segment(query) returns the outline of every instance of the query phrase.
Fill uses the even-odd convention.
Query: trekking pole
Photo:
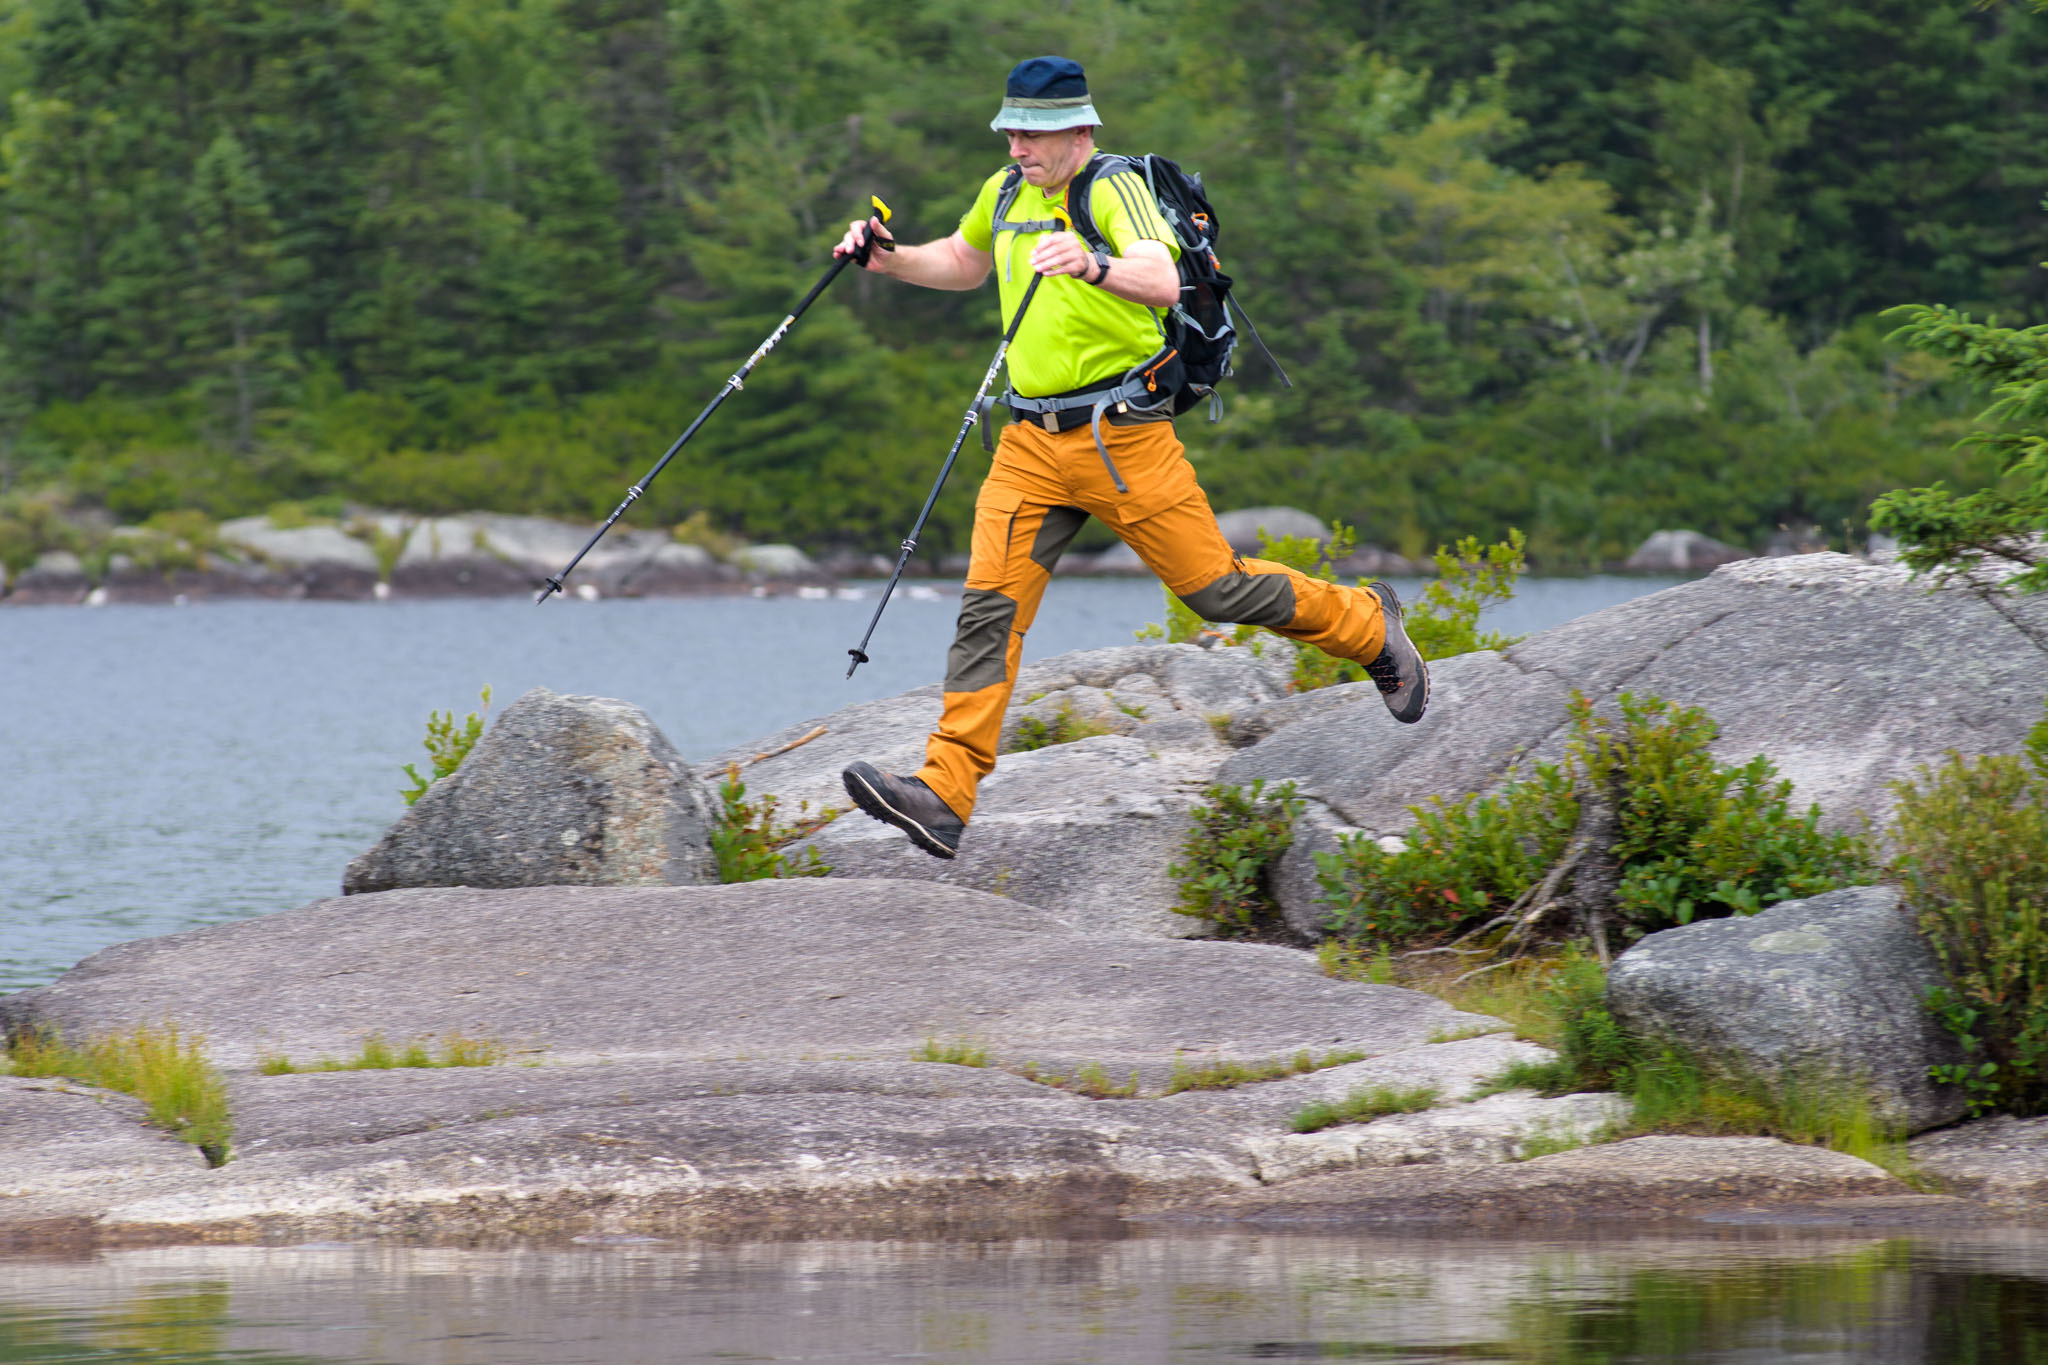
[[[849,650],[851,661],[846,676],[850,679],[859,665],[870,660],[866,648],[917,543],[918,539],[970,431],[983,416],[981,409],[982,400],[995,379],[1043,276],[1034,272],[1017,310],[968,409],[962,425],[909,535],[901,544],[901,554],[859,645]]]
[[[865,266],[875,246],[894,252],[894,241],[876,238],[867,230],[853,253],[838,259],[740,367],[641,481],[629,488],[624,499],[560,572],[547,578],[536,599],[537,606],[564,589],[565,578],[631,506],[731,393],[740,390],[753,369],[779,342],[813,302],[828,288],[850,261]],[[884,224],[892,220],[892,210],[877,196],[871,196],[871,205]]]

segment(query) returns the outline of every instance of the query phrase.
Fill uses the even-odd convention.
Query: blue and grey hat
[[[1021,61],[1009,74],[1001,110],[989,126],[995,131],[1013,129],[1036,132],[1101,125],[1102,121],[1091,103],[1082,66],[1073,60],[1056,56],[1042,56]]]

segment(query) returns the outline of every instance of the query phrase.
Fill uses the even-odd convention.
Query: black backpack
[[[1167,313],[1163,348],[1143,369],[1172,394],[1174,415],[1182,414],[1207,398],[1211,404],[1211,421],[1221,413],[1214,385],[1233,373],[1232,359],[1237,343],[1236,319],[1242,320],[1251,338],[1288,389],[1292,383],[1266,346],[1241,303],[1231,298],[1233,278],[1222,272],[1216,250],[1221,228],[1198,173],[1189,173],[1167,157],[1098,154],[1074,176],[1067,198],[1075,230],[1095,251],[1114,249],[1098,229],[1089,210],[1091,185],[1096,176],[1130,170],[1142,176],[1164,221],[1175,234],[1179,247],[1180,300]],[[1003,225],[1021,184],[1021,171],[1013,165],[999,190],[993,219]]]

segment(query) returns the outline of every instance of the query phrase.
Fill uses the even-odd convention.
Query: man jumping
[[[1225,540],[1173,427],[1170,406],[1148,415],[1131,404],[1096,424],[1101,396],[1141,374],[1161,353],[1165,311],[1180,299],[1179,247],[1142,176],[1126,169],[1089,178],[1086,208],[1114,252],[1094,252],[1070,230],[1069,185],[1096,154],[1097,116],[1078,62],[1041,56],[1016,65],[991,129],[1005,135],[1022,182],[999,220],[996,214],[1009,167],[990,176],[951,237],[870,255],[865,268],[933,289],[972,290],[997,266],[1002,318],[1012,319],[1032,273],[1045,277],[1008,353],[1013,411],[977,498],[969,568],[945,680],[943,714],[916,775],[901,778],[858,760],[843,772],[847,792],[866,814],[904,830],[917,846],[939,858],[954,858],[981,779],[991,771],[1027,632],[1057,560],[1090,515],[1103,520],[1187,606],[1206,621],[1256,624],[1364,666],[1397,721],[1421,720],[1428,700],[1428,670],[1402,627],[1400,602],[1389,584],[1347,588],[1269,561],[1238,558]],[[835,254],[854,255],[864,234],[890,238],[880,219],[851,223]]]

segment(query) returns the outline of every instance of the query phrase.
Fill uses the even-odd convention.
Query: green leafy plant
[[[796,821],[785,826],[775,823],[779,800],[767,794],[750,803],[737,765],[731,765],[718,789],[720,805],[710,831],[710,841],[723,884],[774,878],[819,877],[829,875],[830,869],[814,848],[806,849],[802,858],[792,858],[783,852],[785,846],[812,833],[834,820],[840,812],[828,807],[812,813],[807,801],[799,803]]]
[[[1940,963],[1946,983],[1929,993],[1928,1009],[1963,1045],[1966,1061],[1934,1068],[1934,1079],[1963,1087],[1973,1113],[2004,1112],[2028,1116],[2048,1112],[2048,717],[2034,727],[2023,755],[1954,756],[1893,788],[1898,797],[1893,866],[1909,909]]]
[[[1423,658],[1432,660],[1475,651],[1505,649],[1521,638],[1478,629],[1479,617],[1488,606],[1508,602],[1525,567],[1526,539],[1521,531],[1510,527],[1506,540],[1483,546],[1477,537],[1462,537],[1450,548],[1439,547],[1433,556],[1439,576],[1425,587],[1404,620],[1404,627]]]
[[[1708,749],[1718,730],[1703,711],[1624,693],[1618,699],[1619,725],[1596,715],[1588,699],[1575,693],[1567,711],[1576,729],[1564,764],[1542,764],[1493,793],[1409,808],[1417,823],[1396,852],[1363,835],[1344,838],[1337,852],[1318,854],[1319,879],[1336,933],[1363,942],[1399,942],[1443,936],[1467,925],[1544,909],[1535,892],[1554,898],[1588,852],[1580,833],[1590,797],[1613,802],[1616,829],[1610,853],[1622,872],[1610,910],[1627,938],[1707,917],[1754,913],[1768,905],[1848,885],[1872,871],[1867,845],[1855,835],[1822,833],[1817,806],[1795,815],[1790,808],[1791,787],[1762,756],[1738,767],[1720,764]],[[1510,940],[1524,926],[1506,927]]]
[[[1264,778],[1247,788],[1219,783],[1205,789],[1205,804],[1191,811],[1191,826],[1182,846],[1182,860],[1168,867],[1180,890],[1176,912],[1207,920],[1226,933],[1250,932],[1277,910],[1268,883],[1269,869],[1293,842],[1293,823],[1304,807],[1292,782],[1283,783],[1266,794]]]
[[[1342,1124],[1367,1122],[1394,1114],[1418,1112],[1428,1109],[1436,1103],[1439,1091],[1433,1086],[1404,1087],[1383,1084],[1364,1087],[1337,1101],[1317,1101],[1306,1106],[1291,1117],[1290,1128],[1297,1133],[1312,1132]]]
[[[1570,710],[1578,731],[1577,754],[1591,784],[1616,793],[1618,833],[1612,852],[1624,870],[1615,901],[1632,937],[1702,918],[1754,913],[1768,906],[1847,885],[1872,870],[1868,849],[1856,835],[1821,833],[1817,805],[1796,816],[1790,808],[1791,783],[1775,779],[1775,767],[1762,755],[1735,767],[1717,763],[1708,749],[1719,730],[1702,710],[1622,693],[1618,701],[1622,722],[1619,734],[1593,715],[1590,702],[1575,694]]]
[[[1401,943],[1437,935],[1517,901],[1562,854],[1580,817],[1572,774],[1561,765],[1538,764],[1530,777],[1509,784],[1496,794],[1409,808],[1417,823],[1394,852],[1367,835],[1342,837],[1338,852],[1317,854],[1318,881],[1332,910],[1331,927],[1341,937],[1371,944]]]
[[[469,713],[459,727],[452,711],[430,713],[424,744],[431,760],[432,776],[423,776],[412,763],[403,765],[402,771],[412,780],[413,786],[400,792],[408,806],[415,804],[429,789],[433,783],[454,773],[473,749],[482,736],[491,702],[491,688],[487,685],[480,690],[481,711]]]
[[[1111,726],[1095,719],[1078,715],[1070,702],[1063,702],[1050,721],[1029,716],[1020,717],[1009,752],[1028,752],[1095,736],[1115,733]]]
[[[12,1037],[6,1055],[12,1074],[25,1077],[65,1077],[87,1084],[134,1095],[144,1103],[148,1123],[198,1147],[212,1166],[222,1166],[231,1156],[232,1125],[225,1082],[204,1056],[203,1039],[182,1034],[178,1027],[169,1023],[94,1037],[74,1045],[53,1032],[27,1029]]]

